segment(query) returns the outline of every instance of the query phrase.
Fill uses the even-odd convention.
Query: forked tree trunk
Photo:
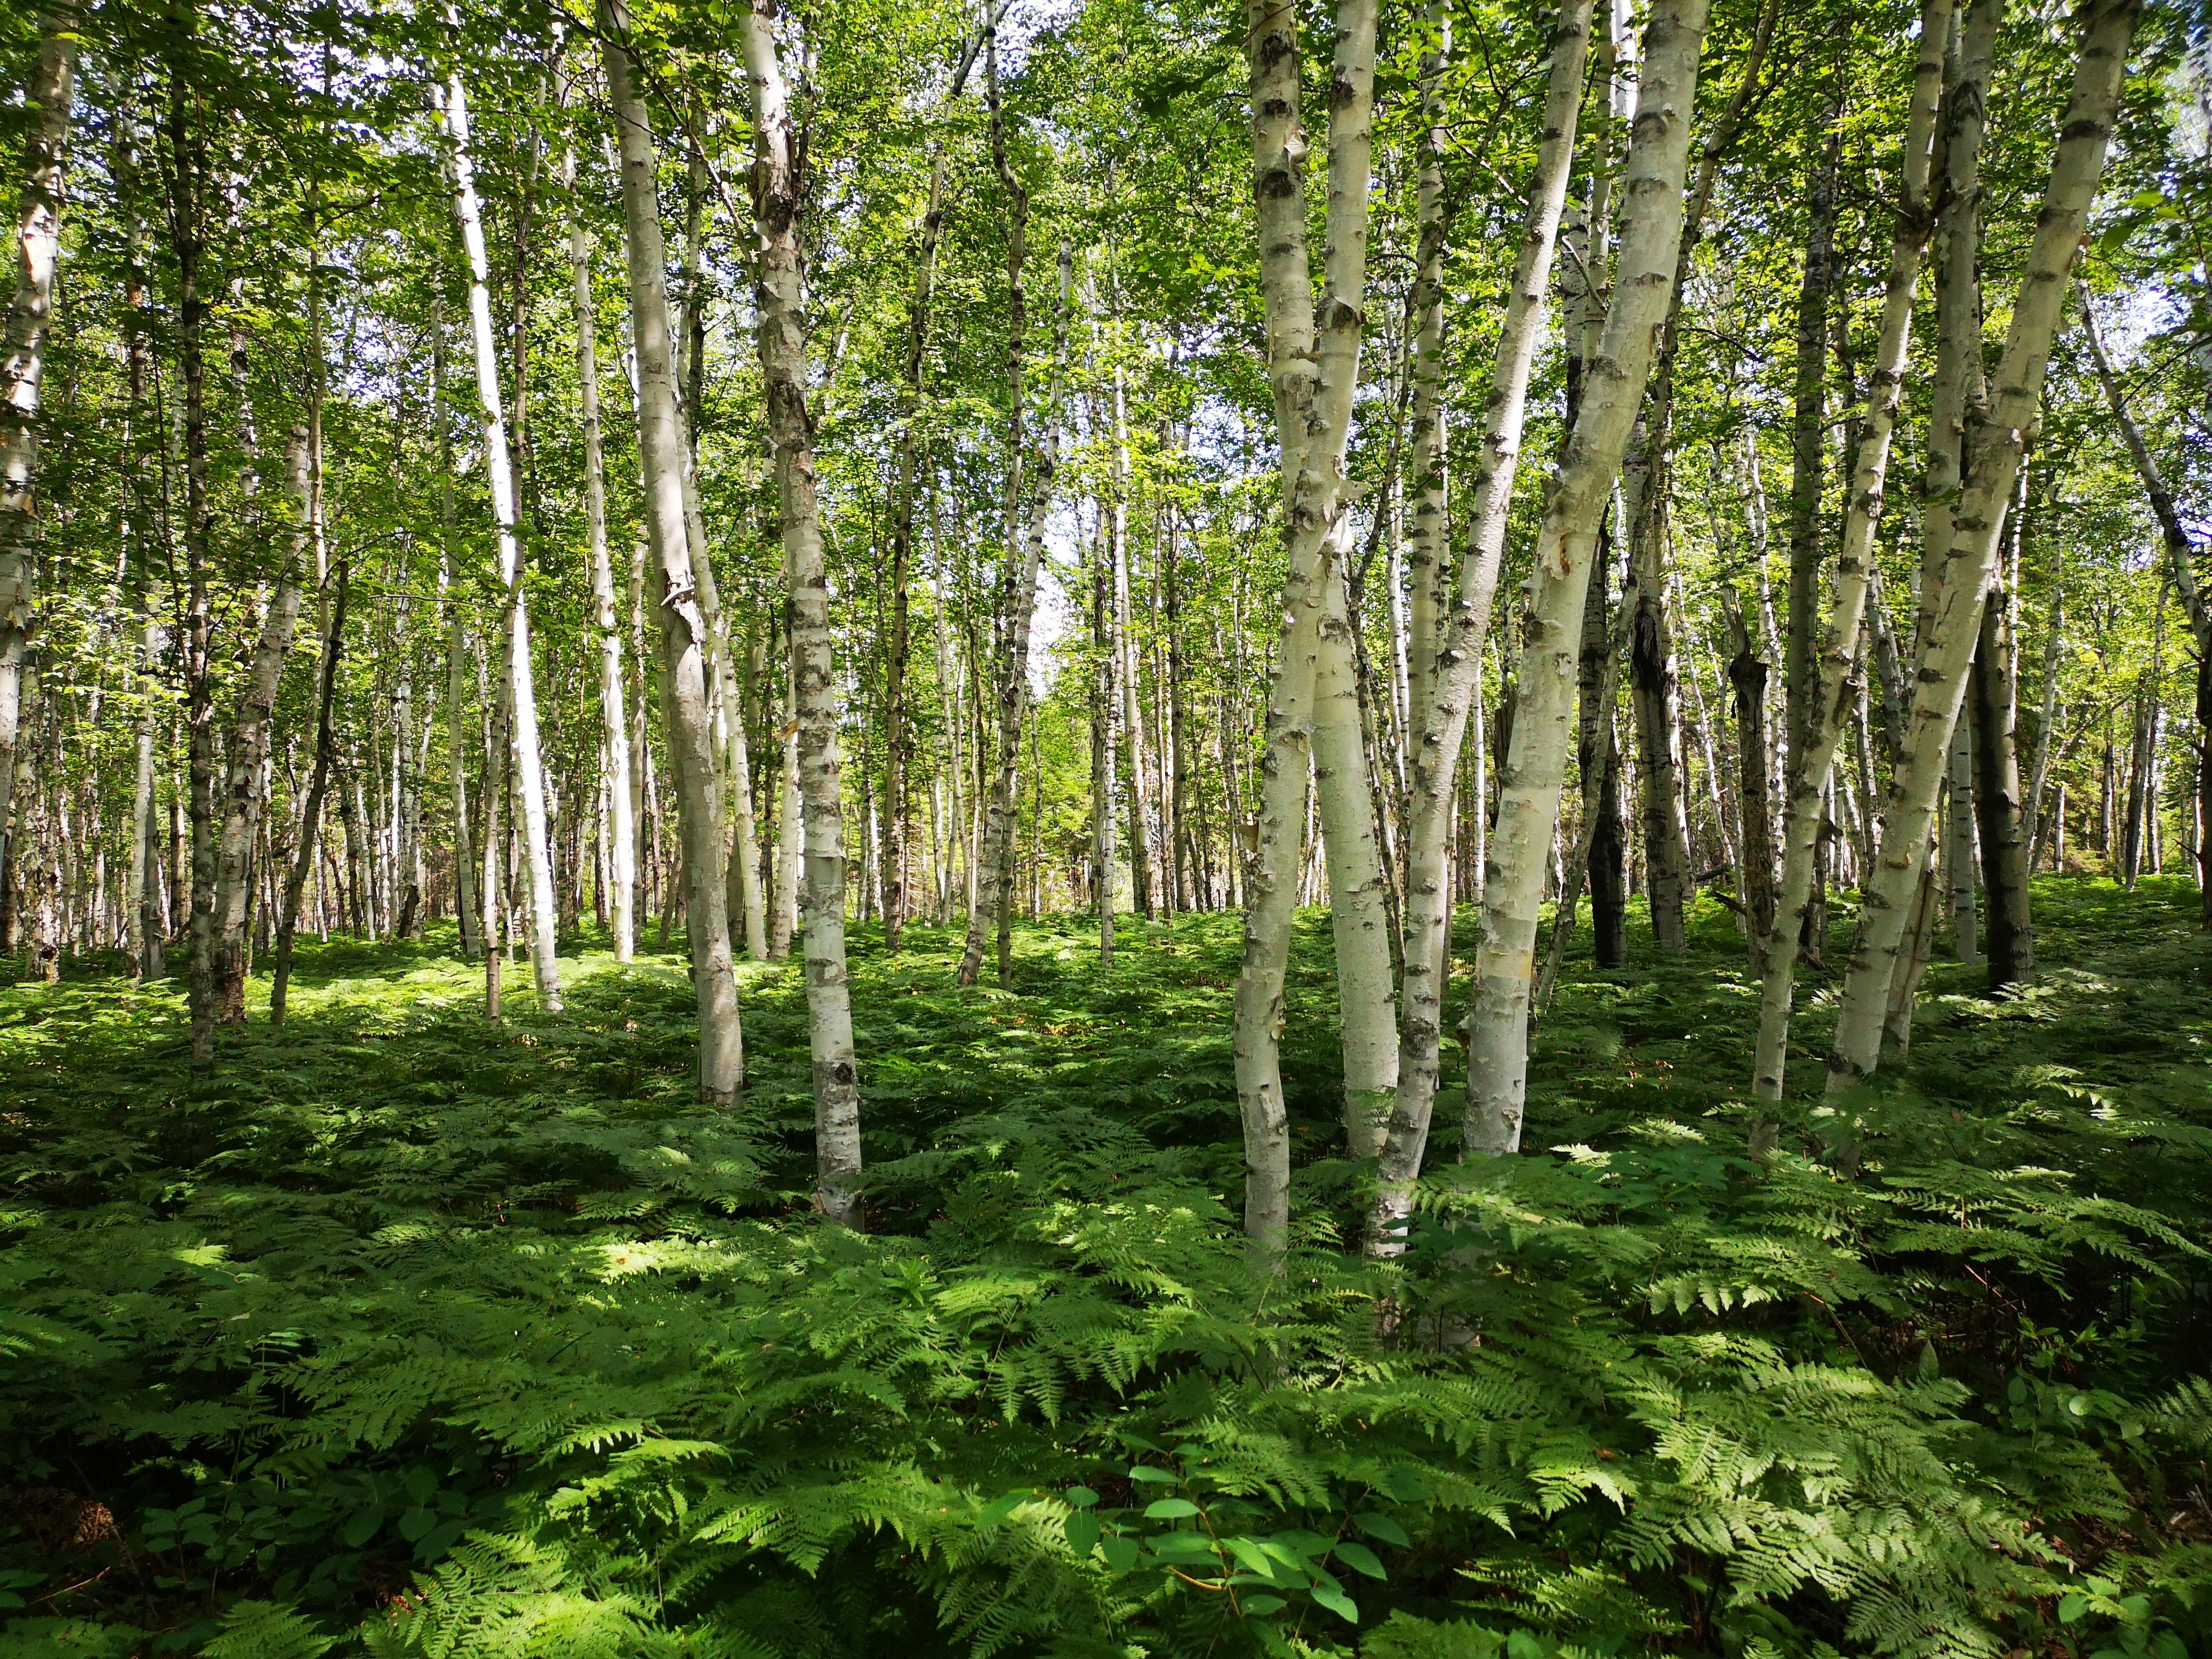
[[[1451,896],[1447,858],[1461,754],[1477,698],[1526,416],[1528,383],[1546,331],[1544,307],[1569,184],[1591,28],[1592,0],[1564,0],[1551,40],[1551,61],[1539,148],[1515,270],[1504,308],[1475,479],[1471,532],[1449,619],[1437,652],[1428,704],[1417,714],[1406,832],[1406,887],[1399,1086],[1379,1169],[1371,1248],[1395,1249],[1425,1150],[1437,1084]],[[1473,802],[1480,824],[1486,804]]]
[[[807,334],[797,221],[803,193],[803,146],[793,124],[774,31],[772,0],[756,0],[744,21],[744,44],[755,128],[753,189],[757,240],[756,296],[758,345],[793,599],[793,672],[797,688],[805,838],[804,898],[807,994],[817,1142],[817,1205],[829,1219],[857,1229],[863,1222],[860,1100],[853,1038],[844,931],[846,867],[838,774],[836,690],[832,661],[833,631],[817,504],[811,422],[805,404]]]
[[[1845,1091],[1876,1068],[1884,1012],[1954,723],[1957,720],[2026,435],[2039,406],[2050,350],[2066,296],[2066,284],[2103,169],[2140,0],[2093,0],[2081,12],[2081,46],[2069,102],[1986,418],[1973,433],[1965,487],[1950,517],[1953,530],[1938,577],[1918,666],[1906,750],[1893,783],[1880,856],[1867,884],[1829,1063],[1828,1091]]]
[[[314,759],[301,808],[297,847],[285,883],[276,935],[270,1004],[270,1024],[281,1026],[286,1016],[296,933],[306,886],[314,869],[324,802],[335,762],[334,710],[337,679],[343,652],[349,580],[349,563],[342,555],[335,573],[336,595],[326,634],[321,642]],[[316,497],[310,495],[310,514],[318,510]]]
[[[1955,0],[1923,0],[1915,77],[1904,139],[1899,198],[1865,430],[1857,455],[1834,590],[1816,650],[1820,681],[1804,741],[1789,755],[1781,878],[1771,927],[1764,941],[1760,1011],[1753,1066],[1754,1088],[1763,1099],[1778,1100],[1783,1088],[1795,972],[1812,893],[1822,799],[1850,708],[1862,691],[1853,677],[1863,658],[1859,637],[1869,597],[1875,537],[1884,509],[1887,469],[1899,410],[1917,287],[1930,232],[1928,195],[1937,111],[1943,88],[1945,49]]]
[[[621,633],[617,611],[606,518],[606,490],[595,343],[595,303],[591,269],[592,239],[574,199],[571,252],[580,418],[584,447],[586,506],[596,628],[599,635],[606,798],[605,842],[611,901],[610,920],[616,961],[628,963],[634,957],[635,869],[629,739],[625,707]],[[574,198],[577,163],[573,146],[563,161],[563,184]]]
[[[1317,315],[1308,253],[1300,65],[1295,9],[1282,0],[1248,0],[1246,42],[1253,112],[1254,179],[1269,369],[1282,456],[1285,574],[1282,601],[1282,642],[1270,695],[1255,847],[1247,887],[1243,960],[1236,991],[1234,1051],[1246,1158],[1245,1231],[1263,1260],[1283,1249],[1289,1224],[1290,1140],[1279,1065],[1284,979],[1301,871],[1325,564],[1343,504],[1345,448],[1357,375],[1364,289],[1376,0],[1340,0],[1330,98],[1327,240],[1322,301]]]
[[[684,886],[689,902],[687,929],[699,1024],[699,1098],[713,1105],[733,1104],[743,1083],[743,1042],[725,889],[720,758],[709,709],[709,635],[697,596],[683,493],[684,438],[678,404],[666,282],[665,247],[655,181],[657,156],[648,115],[628,51],[610,40],[602,54],[620,146],[621,177],[636,368],[639,440],[647,536],[662,577],[660,702],[677,785]],[[621,0],[603,0],[599,20],[618,39],[628,25]]]
[[[1623,228],[1613,297],[1577,424],[1547,498],[1536,544],[1533,591],[1517,682],[1512,738],[1502,784],[1471,1009],[1467,1119],[1462,1144],[1468,1152],[1495,1156],[1518,1152],[1525,1100],[1528,1024],[1539,912],[1571,744],[1583,610],[1596,543],[1671,297],[1683,220],[1692,110],[1707,10],[1705,0],[1656,0],[1646,30],[1638,107],[1625,172]]]
[[[13,805],[15,759],[21,726],[22,666],[34,616],[33,561],[36,538],[41,385],[46,332],[50,325],[73,99],[77,7],[58,3],[40,15],[40,50],[26,102],[38,112],[27,132],[19,211],[15,279],[0,365],[0,890],[12,886]]]
[[[504,608],[507,720],[532,921],[532,951],[538,988],[544,1007],[557,1011],[561,1004],[556,956],[557,936],[544,769],[540,745],[522,556],[517,533],[515,496],[494,342],[484,239],[474,181],[465,91],[457,71],[445,89],[456,212],[470,274],[470,306],[487,471],[500,547],[500,577],[507,593]]]
[[[300,514],[290,532],[290,543],[240,691],[229,750],[218,842],[215,918],[215,970],[218,1024],[241,1024],[246,1022],[246,921],[251,855],[260,815],[266,766],[270,754],[272,710],[302,602],[302,575],[310,544],[311,507],[307,429],[295,425],[288,441],[289,471]]]
[[[1589,850],[1576,883],[1587,882],[1592,909],[1592,947],[1595,963],[1602,969],[1621,968],[1626,958],[1627,843],[1621,823],[1621,760],[1615,715],[1617,684],[1613,636],[1609,538],[1601,534],[1592,571],[1593,592],[1585,605],[1577,660],[1577,772],[1586,821],[1582,840]],[[1575,908],[1563,896],[1554,921],[1572,927]]]

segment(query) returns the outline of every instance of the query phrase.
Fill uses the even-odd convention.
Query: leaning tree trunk
[[[2168,557],[2169,578],[2181,599],[2192,633],[2197,660],[2195,706],[2198,726],[2198,789],[2204,826],[2197,848],[2203,927],[2212,930],[2212,614],[2195,579],[2195,545],[2178,512],[2175,499],[2133,417],[2096,325],[2087,283],[2081,289],[2084,327],[2100,383],[2124,437],[2157,522]],[[2051,742],[2046,729],[2041,747],[2047,755]]]
[[[21,723],[22,667],[34,613],[33,562],[36,537],[41,380],[46,331],[50,324],[74,88],[76,5],[58,3],[41,13],[40,57],[26,101],[38,111],[26,143],[14,291],[7,318],[3,361],[0,361],[0,890],[10,887],[14,779]]]
[[[1518,1152],[1525,1101],[1528,1024],[1540,906],[1571,741],[1582,615],[1596,542],[1670,301],[1683,219],[1694,96],[1707,10],[1706,0],[1656,0],[1647,27],[1638,109],[1625,171],[1623,225],[1615,283],[1596,360],[1606,372],[1593,375],[1547,501],[1535,548],[1535,572],[1519,673],[1510,749],[1504,769],[1471,1009],[1465,1149],[1492,1156]]]
[[[817,1205],[830,1219],[857,1230],[864,1220],[860,1106],[844,939],[845,866],[838,769],[836,693],[832,659],[833,629],[817,503],[812,428],[805,402],[807,334],[797,222],[802,198],[804,152],[793,123],[768,0],[757,0],[745,23],[745,51],[754,115],[757,337],[793,599],[793,671],[797,686],[805,836],[804,901],[807,994],[817,1140]]]
[[[215,917],[215,967],[218,1024],[241,1024],[246,1022],[246,923],[252,844],[260,817],[264,770],[270,754],[273,707],[302,604],[302,576],[310,545],[311,491],[307,428],[295,425],[288,441],[289,470],[299,513],[284,562],[239,694],[228,763],[218,842]]]
[[[1425,705],[1418,704],[1406,834],[1406,904],[1399,1086],[1379,1169],[1371,1243],[1379,1250],[1397,1249],[1425,1153],[1438,1077],[1451,896],[1447,857],[1461,755],[1476,698],[1504,547],[1534,364],[1545,335],[1545,298],[1569,185],[1591,27],[1592,0],[1564,0],[1553,35],[1543,125],[1513,281],[1504,308],[1475,479],[1471,534],[1449,618],[1432,668],[1416,667],[1416,677],[1433,677]],[[1474,803],[1480,823],[1485,803]]]
[[[662,575],[662,703],[670,755],[676,775],[689,940],[699,1027],[698,1097],[712,1105],[732,1105],[743,1084],[743,1040],[726,902],[719,752],[709,709],[709,635],[698,599],[683,494],[684,439],[677,398],[666,282],[665,249],[656,187],[656,153],[648,115],[629,52],[611,39],[604,47],[604,64],[620,143],[622,186],[636,368],[639,444],[648,540]],[[604,0],[599,17],[611,37],[626,33],[627,15],[620,0]]]
[[[1253,113],[1254,182],[1269,369],[1281,450],[1285,563],[1281,645],[1270,695],[1255,847],[1247,886],[1243,959],[1235,997],[1234,1052],[1246,1158],[1245,1231],[1263,1259],[1282,1249],[1289,1225],[1290,1140],[1279,1063],[1285,974],[1301,871],[1325,571],[1344,501],[1345,452],[1358,369],[1364,291],[1376,14],[1375,0],[1340,0],[1332,82],[1323,298],[1316,312],[1306,234],[1307,198],[1296,10],[1280,0],[1247,0],[1247,50]]]
[[[606,520],[606,494],[595,343],[595,306],[591,270],[592,240],[580,210],[571,236],[580,409],[584,449],[586,508],[594,607],[600,655],[600,700],[606,761],[606,852],[612,902],[610,920],[617,962],[632,961],[635,945],[634,895],[635,867],[629,730],[625,709],[621,630],[617,618]],[[573,147],[563,161],[564,186],[574,195],[576,166]]]
[[[1953,728],[1957,719],[2027,430],[2039,406],[2049,355],[2066,295],[2066,280],[2081,241],[2106,156],[2141,0],[2093,0],[2082,13],[2082,47],[2043,204],[1985,420],[1973,432],[1965,488],[1949,517],[1953,531],[1930,608],[1923,590],[1927,626],[1919,659],[1906,750],[1893,783],[1879,859],[1867,882],[1829,1062],[1828,1090],[1839,1094],[1875,1070],[1887,1000]]]
[[[1729,627],[1731,652],[1726,672],[1733,691],[1737,726],[1741,895],[1752,973],[1763,975],[1776,912],[1771,830],[1772,816],[1769,793],[1771,738],[1766,720],[1769,665],[1758,654],[1737,590],[1725,584],[1719,593]]]
[[[470,308],[487,470],[500,549],[500,577],[505,591],[507,727],[532,910],[533,963],[543,1006],[556,1011],[561,1004],[556,956],[557,931],[548,830],[547,801],[538,727],[523,562],[517,530],[515,496],[491,320],[485,245],[469,148],[469,123],[463,83],[457,70],[445,89],[456,212],[470,274]]]
[[[1817,647],[1820,681],[1804,741],[1789,753],[1781,880],[1761,951],[1761,1004],[1754,1059],[1754,1087],[1763,1099],[1781,1098],[1797,960],[1812,893],[1823,796],[1851,706],[1862,691],[1852,678],[1863,658],[1859,636],[1869,599],[1875,536],[1885,504],[1885,483],[1892,441],[1899,410],[1916,292],[1930,231],[1928,197],[1937,108],[1942,92],[1945,48],[1954,0],[1923,0],[1917,60],[1904,142],[1899,201],[1865,430],[1858,453],[1831,605]]]

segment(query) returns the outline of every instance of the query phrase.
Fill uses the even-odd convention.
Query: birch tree
[[[540,742],[524,566],[518,532],[514,488],[491,318],[486,249],[470,149],[469,120],[463,82],[457,70],[447,81],[444,99],[455,207],[470,281],[470,313],[486,466],[499,544],[499,575],[504,590],[502,700],[520,823],[532,924],[531,946],[539,996],[549,1009],[560,1008],[556,930],[544,775]]]
[[[1923,628],[1905,750],[1889,793],[1878,861],[1867,883],[1829,1060],[1828,1092],[1844,1093],[1876,1068],[1889,991],[1955,723],[1958,719],[2027,430],[2035,420],[2072,265],[2083,238],[2117,111],[2140,0],[2091,0],[2080,11],[2080,54],[2045,193],[1986,413],[1970,433],[1963,490],[1949,516],[1950,533],[1930,593],[1923,587]]]
[[[637,387],[638,437],[647,539],[661,577],[661,701],[677,789],[689,945],[699,1024],[699,1097],[712,1104],[732,1105],[743,1082],[743,1040],[725,890],[720,755],[709,710],[709,633],[698,599],[683,495],[684,438],[678,402],[666,281],[666,254],[656,186],[657,149],[631,55],[620,41],[627,33],[627,14],[620,0],[602,0],[599,15],[605,39],[602,57],[617,139]]]
[[[1528,1005],[1546,861],[1556,828],[1566,757],[1571,744],[1582,614],[1595,544],[1674,288],[1690,153],[1691,124],[1707,9],[1705,0],[1656,0],[1646,27],[1637,106],[1625,172],[1621,235],[1614,287],[1580,412],[1547,498],[1538,538],[1522,648],[1512,736],[1501,786],[1471,1006],[1466,1150],[1492,1156],[1518,1152],[1525,1101]]]
[[[801,896],[817,1146],[817,1206],[830,1220],[857,1230],[863,1223],[860,1105],[844,934],[846,867],[837,750],[837,714],[829,587],[821,531],[811,424],[806,401],[807,334],[798,222],[805,185],[803,144],[793,118],[775,31],[778,12],[771,0],[757,0],[745,14],[743,35],[754,126],[753,189],[757,328],[791,594],[791,673],[796,690],[800,783],[805,808],[804,877]]]

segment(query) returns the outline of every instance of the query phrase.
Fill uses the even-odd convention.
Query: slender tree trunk
[[[1796,960],[1807,930],[1824,793],[1849,709],[1863,691],[1852,677],[1862,659],[1859,632],[1869,601],[1875,538],[1884,507],[1887,463],[1899,408],[1917,288],[1930,231],[1928,197],[1937,110],[1943,89],[1944,58],[1954,0],[1923,0],[1915,78],[1904,139],[1900,192],[1865,433],[1858,453],[1833,595],[1818,645],[1820,683],[1806,736],[1789,754],[1781,878],[1771,927],[1764,942],[1760,1012],[1753,1067],[1754,1086],[1763,1099],[1778,1100],[1783,1088]],[[1873,594],[1879,651],[1884,640],[1880,598]]]
[[[1907,750],[1893,785],[1878,864],[1867,883],[1829,1064],[1829,1091],[1842,1093],[1875,1068],[1886,998],[1953,726],[1957,718],[2027,428],[2039,407],[2047,361],[2066,295],[2066,280],[2085,230],[2118,104],[2140,0],[2093,0],[2082,11],[2082,45],[2068,111],[1986,418],[1973,432],[1964,490],[1949,518],[1954,529],[1936,588],[1918,667]]]
[[[1612,604],[1608,592],[1612,561],[1607,536],[1601,532],[1592,571],[1593,592],[1585,605],[1577,659],[1577,767],[1589,854],[1584,869],[1591,902],[1593,955],[1597,967],[1610,969],[1625,966],[1626,956],[1627,844],[1621,828],[1621,759],[1616,731]],[[1562,902],[1554,919],[1571,926],[1576,907]]]
[[[2197,663],[2195,708],[2198,726],[2198,788],[2207,823],[2212,825],[2212,610],[2201,593],[2194,570],[2195,545],[2179,516],[2175,500],[2130,410],[2095,322],[2090,294],[2085,283],[2081,293],[2084,325],[2099,380],[2125,441],[2160,529],[2168,557],[2169,577],[2180,598],[2191,631]],[[2197,855],[2199,870],[2202,927],[2212,931],[2212,851],[2201,834]],[[2050,744],[2047,724],[2042,746],[2047,753]],[[2039,799],[2041,767],[2036,794]]]
[[[218,1023],[238,1025],[246,1023],[246,916],[252,846],[259,821],[264,773],[270,756],[273,707],[302,601],[302,576],[309,550],[310,489],[307,429],[303,425],[292,428],[288,446],[290,476],[299,512],[290,544],[239,695],[229,750],[219,839],[215,914],[216,974]]]
[[[805,402],[807,338],[797,222],[803,191],[803,144],[793,125],[767,0],[757,0],[744,27],[755,129],[754,200],[758,240],[756,293],[759,347],[793,599],[793,655],[799,714],[801,781],[806,810],[805,901],[807,996],[816,1118],[818,1207],[830,1220],[857,1229],[863,1224],[860,1106],[844,942],[845,866],[838,775],[836,696],[832,661],[833,629],[817,501],[812,428]]]
[[[1091,607],[1093,667],[1091,690],[1092,888],[1098,921],[1099,959],[1102,969],[1111,963],[1115,943],[1114,875],[1117,854],[1115,805],[1117,791],[1118,750],[1115,738],[1118,657],[1114,641],[1110,559],[1102,514],[1099,535],[1093,549]]]
[[[1663,452],[1646,457],[1647,471],[1631,526],[1630,590],[1622,601],[1631,610],[1630,670],[1641,773],[1648,903],[1656,947],[1669,956],[1686,952],[1686,908],[1693,885],[1684,792],[1678,668],[1672,623],[1667,613],[1664,546],[1667,532],[1668,462]],[[1647,436],[1663,440],[1655,423]]]
[[[1519,673],[1511,746],[1504,769],[1473,994],[1465,1149],[1491,1156],[1518,1152],[1525,1103],[1528,1020],[1546,856],[1555,833],[1571,731],[1583,610],[1596,543],[1671,297],[1684,215],[1691,119],[1707,10],[1705,0],[1656,0],[1646,30],[1638,107],[1626,164],[1622,234],[1615,282],[1597,357],[1607,372],[1593,377],[1547,499],[1535,549],[1536,568]]]
[[[446,351],[442,307],[433,286],[431,411],[439,447],[440,549],[439,595],[446,628],[447,723],[457,926],[460,951],[465,958],[473,958],[484,950],[476,857],[471,840],[466,763],[468,650],[454,529],[450,413],[446,402]]]
[[[1451,20],[1449,6],[1431,0],[1427,27],[1435,31],[1435,46],[1422,61],[1415,269],[1409,363],[1412,522],[1405,560],[1410,591],[1401,720],[1408,737],[1425,729],[1437,676],[1440,604],[1446,592],[1449,559],[1448,434],[1444,386],[1444,282],[1448,229],[1443,161],[1447,115],[1443,82],[1452,58]],[[1394,612],[1399,592],[1394,580]]]
[[[1424,1157],[1438,1078],[1452,890],[1448,855],[1460,758],[1480,694],[1482,662],[1503,552],[1534,364],[1546,331],[1544,304],[1569,184],[1591,28],[1592,0],[1564,0],[1551,40],[1551,60],[1540,139],[1515,271],[1501,321],[1474,487],[1471,534],[1425,707],[1416,710],[1406,836],[1406,884],[1399,1088],[1379,1169],[1372,1245],[1379,1250],[1396,1249]],[[1479,824],[1486,810],[1478,778],[1473,806]]]
[[[1008,374],[1010,404],[1006,516],[1010,543],[1003,554],[997,610],[1002,630],[997,662],[998,746],[977,871],[976,901],[970,912],[957,982],[971,986],[981,973],[987,930],[1011,915],[1021,732],[1029,702],[1028,668],[1037,582],[1057,468],[1057,410],[1064,392],[1073,276],[1072,249],[1061,245],[1052,417],[1030,471],[1027,533],[1020,533],[1024,471],[1025,289],[1023,283],[1029,195],[1007,161],[993,40],[988,76],[994,159],[1010,204]],[[1011,973],[1010,944],[1001,951],[1001,984]]]
[[[483,234],[474,183],[465,91],[458,71],[447,82],[445,98],[457,216],[470,271],[470,306],[488,474],[500,545],[500,577],[504,587],[508,740],[520,805],[524,858],[530,889],[534,967],[541,1000],[550,1011],[562,1006],[556,952],[557,939],[545,786],[540,744],[522,554],[518,538],[514,489],[493,337]]]
[[[77,8],[73,0],[61,0],[40,12],[40,52],[25,101],[38,112],[27,129],[19,210],[15,280],[0,357],[0,890],[12,885],[15,762],[21,729],[22,666],[35,614],[34,562],[37,537],[41,389],[46,339],[52,316],[73,100]]]
[[[734,1104],[744,1078],[743,1040],[726,902],[720,760],[709,708],[709,633],[698,599],[683,494],[684,437],[678,404],[666,283],[666,256],[655,182],[657,157],[647,110],[628,50],[609,40],[602,55],[618,138],[637,381],[638,434],[648,539],[661,574],[661,702],[669,751],[676,772],[684,887],[689,896],[688,936],[700,1032],[699,1097],[715,1106]],[[603,0],[599,16],[608,34],[619,38],[628,28],[622,0]]]
[[[1290,1143],[1278,1057],[1285,972],[1302,867],[1316,664],[1328,559],[1340,555],[1345,449],[1356,381],[1364,297],[1376,0],[1340,0],[1330,98],[1327,234],[1322,302],[1316,311],[1306,240],[1307,203],[1296,11],[1281,0],[1247,0],[1247,48],[1253,112],[1254,177],[1269,370],[1282,454],[1285,562],[1281,647],[1271,690],[1255,850],[1248,885],[1243,962],[1237,988],[1234,1047],[1246,1160],[1245,1231],[1263,1260],[1283,1249],[1289,1224]]]
[[[321,644],[314,760],[301,809],[295,855],[286,881],[277,930],[270,1004],[270,1024],[281,1026],[286,1016],[295,939],[306,885],[314,870],[324,801],[335,761],[334,709],[337,679],[343,652],[349,580],[349,562],[342,556],[335,571],[336,599],[331,609],[329,629]],[[316,497],[310,495],[310,513],[315,510]]]
[[[2008,596],[2002,586],[1984,605],[1979,647],[1974,661],[1972,695],[1976,773],[1973,793],[1986,893],[1985,938],[1989,988],[1992,992],[2028,981],[2034,974],[2027,836],[2024,832],[2016,729],[2017,674]]]
[[[1726,672],[1734,691],[1738,736],[1738,795],[1741,810],[1741,886],[1752,974],[1763,976],[1777,913],[1771,805],[1768,797],[1770,738],[1766,725],[1768,664],[1757,654],[1740,596],[1733,586],[1723,586],[1720,598],[1728,619],[1732,653]]]
[[[1962,964],[1979,962],[1974,855],[1974,720],[1961,718],[1954,729],[1948,752],[1943,807],[1939,827],[1945,907],[1952,926],[1954,955]]]
[[[1387,885],[1378,850],[1341,561],[1328,571],[1316,669],[1313,752],[1316,788],[1327,861],[1342,1020],[1343,1111],[1349,1156],[1363,1160],[1380,1156],[1395,1093],[1399,1065]]]
[[[584,448],[586,513],[600,663],[600,699],[605,758],[605,850],[612,902],[611,923],[616,961],[628,963],[634,957],[635,872],[629,737],[625,708],[621,631],[617,618],[606,518],[606,493],[595,340],[595,303],[591,269],[592,240],[580,213],[570,234],[580,407]],[[573,146],[563,161],[563,184],[573,196],[577,172]]]

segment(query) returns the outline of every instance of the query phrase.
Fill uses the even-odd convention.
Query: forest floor
[[[1968,966],[1934,964],[1910,1059],[1850,1102],[1867,1151],[1855,1180],[1819,1165],[1828,994],[1804,989],[1780,1156],[1745,1156],[1754,991],[1728,915],[1707,903],[1687,959],[1660,963],[1639,931],[1627,970],[1598,973],[1578,950],[1536,1042],[1524,1158],[1459,1167],[1453,1044],[1419,1234],[1402,1264],[1367,1264],[1352,1247],[1365,1170],[1341,1158],[1327,919],[1303,921],[1285,1040],[1301,1237],[1280,1273],[1251,1273],[1235,1224],[1243,1176],[1229,1039],[1239,920],[1125,922],[1109,968],[1083,917],[1017,928],[1014,990],[954,988],[955,934],[916,927],[896,958],[856,932],[852,967],[871,1198],[869,1237],[830,1231],[808,1214],[811,1116],[802,991],[791,965],[742,965],[749,1084],[734,1114],[692,1104],[692,998],[674,949],[621,970],[587,939],[563,964],[566,1009],[544,1015],[516,969],[499,1026],[450,941],[307,949],[283,1030],[265,1024],[266,980],[207,1081],[189,1075],[180,988],[82,973],[0,993],[0,1651],[13,1655],[441,1655],[1431,1654],[2057,1654],[2180,1659],[2212,1645],[2212,941],[2196,932],[2193,884],[2057,878],[2036,886],[2038,984],[1992,1002]]]

